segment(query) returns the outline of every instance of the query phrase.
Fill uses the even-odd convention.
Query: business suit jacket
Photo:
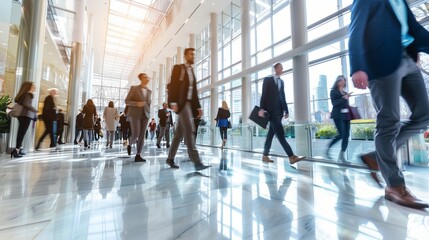
[[[51,122],[56,120],[56,112],[54,100],[52,96],[50,95],[48,95],[45,99],[45,100],[42,112],[42,117],[44,121],[51,121]]]
[[[158,123],[162,126],[160,127],[166,127],[167,123],[167,119],[170,119],[169,120],[170,127],[171,126],[173,126],[173,122],[172,115],[171,111],[163,109],[159,109],[158,114],[159,120],[160,118],[160,123]],[[167,118],[166,114],[169,113],[170,113],[170,116]]]
[[[331,118],[333,119],[344,120],[351,120],[350,114],[348,113],[342,113],[341,110],[344,109],[348,109],[349,107],[349,100],[348,100],[342,97],[345,96],[337,89],[332,89],[330,93],[331,102],[333,106],[331,114]]]
[[[189,88],[189,77],[188,72],[185,65],[181,64],[182,65],[175,65],[172,72],[171,81],[168,87],[168,101],[169,105],[174,104],[178,104],[178,113],[182,110],[188,100],[187,99]],[[195,75],[192,70],[193,76],[193,86],[192,99],[191,104],[193,112],[196,110],[201,108],[200,102],[198,96],[197,87]],[[184,72],[184,77],[181,82],[180,79],[183,70]]]
[[[370,80],[380,78],[388,75],[394,72],[400,65],[403,50],[401,34],[401,25],[394,12],[389,0],[354,0],[351,11],[351,23],[349,29],[350,34],[349,47],[349,53],[351,69],[351,75],[358,71],[363,71],[367,73]],[[424,52],[429,53],[429,34],[416,20],[411,10],[407,6],[407,11],[409,31],[409,35],[415,38],[414,42],[406,49],[409,55],[416,61],[418,52]]]
[[[260,107],[272,115],[272,114],[277,113],[277,114],[285,112],[283,113],[289,114],[288,107],[286,101],[284,90],[284,82],[280,80],[281,86],[279,92],[278,87],[273,76],[269,77],[266,77],[263,82],[262,93],[260,103]]]
[[[137,86],[131,86],[130,90],[125,100],[126,105],[128,106],[127,117],[130,117],[136,119],[150,118],[150,114],[151,94],[151,90],[147,89],[146,88],[147,92],[146,96],[143,96],[143,92],[141,86],[139,85],[135,85]],[[137,107],[137,102],[141,102],[143,101],[145,106],[141,107]]]

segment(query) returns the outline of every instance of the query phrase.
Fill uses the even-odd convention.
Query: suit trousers
[[[170,150],[168,155],[168,159],[173,160],[175,157],[181,140],[183,136],[187,147],[188,154],[190,158],[196,165],[201,164],[201,160],[198,152],[196,148],[195,139],[195,128],[191,105],[188,101],[179,114],[177,124],[177,128],[174,137],[172,141]]]
[[[377,112],[375,143],[376,150],[375,155],[380,168],[381,173],[388,186],[396,187],[405,185],[404,177],[397,165],[397,149],[404,145],[410,137],[421,132],[428,127],[429,119],[429,113],[428,115],[429,103],[425,83],[420,71],[416,64],[404,51],[400,65],[395,72],[385,77],[374,79],[369,81],[369,86],[374,106]],[[400,122],[400,95],[405,100],[411,111],[411,115],[407,121]]]
[[[347,149],[349,140],[350,132],[350,120],[348,120],[334,119],[334,122],[337,129],[338,134],[330,143],[328,147],[329,148],[330,148],[339,141],[342,140],[341,151],[345,152]]]
[[[40,145],[47,135],[49,135],[51,140],[50,147],[55,147],[56,145],[56,135],[55,137],[56,131],[54,122],[56,122],[57,121],[47,120],[43,120],[43,121],[45,125],[45,130],[41,137],[40,138],[37,145],[36,144],[36,148],[37,150],[40,146]]]
[[[161,141],[164,136],[165,136],[166,140],[166,145],[169,145],[170,143],[170,125],[168,122],[165,127],[160,126],[160,132],[158,136],[157,143],[158,144],[160,144]]]
[[[272,143],[272,142],[274,135],[276,135],[281,145],[286,153],[289,157],[293,156],[294,154],[290,146],[287,142],[285,138],[285,134],[282,123],[281,122],[283,116],[283,112],[272,112],[274,113],[270,113],[269,128],[268,134],[265,142],[263,155],[268,156]]]
[[[149,119],[147,118],[137,118],[129,117],[130,126],[132,134],[130,137],[129,145],[131,145],[135,143],[137,143],[137,149],[136,154],[139,155],[141,154],[144,145],[146,129],[147,128]]]

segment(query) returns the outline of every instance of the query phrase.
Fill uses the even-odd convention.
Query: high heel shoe
[[[23,155],[19,155],[19,150],[18,152],[15,148],[11,153],[11,158],[21,158],[22,156]]]

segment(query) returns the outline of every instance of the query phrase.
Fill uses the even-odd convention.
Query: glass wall
[[[353,163],[360,163],[356,156],[359,153],[374,149],[374,134],[376,113],[368,90],[361,90],[354,88],[350,76],[348,53],[348,38],[338,40],[307,52],[309,61],[309,85],[311,116],[311,121],[306,129],[312,149],[312,156],[324,157],[327,145],[332,137],[336,135],[336,130],[330,117],[332,106],[329,96],[331,88],[337,76],[342,75],[347,77],[347,91],[354,93],[350,100],[351,105],[358,107],[363,119],[352,121],[348,158]],[[231,80],[217,85],[219,105],[225,99],[231,108],[233,129],[229,131],[231,143],[229,147],[261,152],[267,131],[256,126],[252,123],[248,126],[242,125],[242,118],[248,116],[241,116],[242,88],[240,79],[231,79],[229,77],[242,71],[241,58],[241,6],[240,1],[231,1],[230,5],[221,13],[219,20],[218,55],[219,73],[219,81],[227,78]],[[272,67],[258,68],[259,65],[291,50],[290,1],[284,0],[259,0],[250,2],[251,42],[251,66],[259,69],[251,74],[251,106],[259,105],[263,79],[273,73]],[[325,1],[311,0],[305,0],[307,5],[308,42],[313,41],[342,28],[346,28],[350,22],[350,7],[353,0],[329,0]],[[292,69],[293,65],[291,59],[286,59],[282,62],[284,69],[284,73],[282,77],[285,83],[285,91],[286,99],[289,105],[290,117],[283,122],[287,137],[292,146],[296,145],[295,138],[294,87]],[[429,85],[429,55],[422,55],[420,64],[428,87]],[[418,20],[426,19],[429,15],[427,6],[423,4],[412,8]],[[401,117],[405,119],[410,115],[408,107],[401,100]],[[418,151],[424,151],[426,155],[429,148],[420,138],[414,145],[418,145]],[[274,153],[285,155],[280,146],[275,140],[273,149]],[[242,139],[246,132],[252,135],[252,139]],[[212,132],[219,138],[218,130],[212,126]],[[251,141],[250,148],[239,142]],[[419,162],[427,162],[427,155]],[[333,151],[339,151],[339,146],[335,146]],[[424,21],[425,27],[429,29],[428,22]],[[205,82],[198,87],[207,86]],[[203,29],[201,37],[207,29]],[[429,134],[424,134],[429,138]]]

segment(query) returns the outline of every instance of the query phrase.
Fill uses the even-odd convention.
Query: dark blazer
[[[175,65],[172,72],[171,81],[168,86],[168,102],[170,106],[173,103],[178,105],[178,113],[182,110],[185,105],[187,101],[188,92],[189,88],[189,78],[185,64]],[[193,112],[194,111],[201,108],[200,102],[198,96],[197,87],[197,83],[196,85],[197,80],[193,71],[192,70],[193,76],[193,88],[192,99],[191,104]],[[182,82],[180,79],[183,70],[184,72],[184,76]]]
[[[349,107],[349,100],[348,100],[342,97],[345,96],[337,89],[332,89],[330,93],[331,102],[333,106],[331,114],[331,118],[333,119],[344,120],[350,120],[350,114],[348,113],[343,113],[342,114],[341,109],[348,109]]]
[[[163,109],[159,109],[158,114],[158,116],[160,120],[159,125],[160,123],[161,127],[165,127],[166,126],[167,118],[167,112],[170,113],[169,119],[170,125],[171,126],[173,126],[173,122],[172,115],[171,111]]]
[[[274,113],[281,113],[286,112],[284,113],[289,114],[288,107],[286,101],[284,90],[284,83],[282,79],[281,83],[280,94],[278,88],[278,87],[275,82],[273,76],[269,76],[271,77],[266,77],[263,82],[262,93],[261,99],[260,102],[260,108],[263,109],[268,112],[272,115]]]
[[[56,112],[54,100],[52,96],[50,95],[46,97],[45,100],[42,113],[42,117],[44,121],[55,121],[56,117]]]
[[[84,105],[82,112],[83,115],[84,113],[83,124],[83,129],[88,130],[93,130],[94,128],[95,117],[97,114],[95,106],[92,106]]]
[[[351,23],[349,29],[350,34],[349,47],[349,53],[351,69],[351,75],[358,71],[363,71],[367,73],[370,80],[383,77],[392,73],[398,68],[401,61],[403,49],[401,35],[401,25],[394,12],[388,0],[354,0],[351,11]],[[411,57],[416,61],[418,52],[424,52],[429,53],[429,34],[416,20],[411,10],[407,7],[409,34],[416,39],[406,50]]]
[[[20,98],[22,99],[16,99],[16,101],[24,107],[24,109],[21,115],[22,116],[28,117],[32,119],[34,119],[36,116],[38,111],[32,106],[32,102],[33,98],[34,97],[32,93],[26,93]]]
[[[143,93],[140,85],[135,85],[137,86],[131,86],[130,90],[125,100],[125,102],[128,108],[127,113],[127,117],[136,118],[134,119],[150,118],[151,93],[151,90],[147,89],[147,93],[145,97],[144,98]],[[143,107],[139,107],[137,106],[137,102],[144,102],[144,106]]]
[[[76,129],[78,130],[82,130],[83,128],[83,115],[84,114],[80,113],[76,116]]]
[[[228,110],[222,109],[224,108],[219,108],[218,111],[217,115],[215,119],[217,121],[221,119],[226,119],[230,118],[230,111]]]

